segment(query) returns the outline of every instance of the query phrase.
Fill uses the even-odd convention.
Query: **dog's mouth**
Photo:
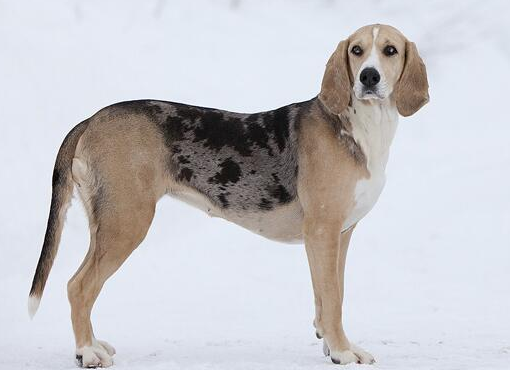
[[[367,100],[372,99],[376,99],[381,100],[385,98],[376,90],[367,88],[368,89],[363,89],[359,98],[359,99],[363,99]]]

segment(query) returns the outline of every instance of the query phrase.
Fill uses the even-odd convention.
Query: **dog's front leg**
[[[306,250],[310,267],[315,298],[316,314],[314,322],[317,332],[317,336],[324,338],[324,349],[325,355],[330,355],[333,362],[339,364],[356,363],[373,363],[374,359],[370,354],[355,346],[350,344],[344,332],[342,322],[342,309],[344,290],[344,276],[346,256],[353,228],[342,233],[340,232],[341,220],[322,219],[315,217],[305,218],[304,231]]]

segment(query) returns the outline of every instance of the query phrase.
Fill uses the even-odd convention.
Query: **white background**
[[[246,0],[188,1],[78,0],[30,1],[0,0],[0,369],[74,369],[74,347],[65,284],[80,263],[88,246],[87,220],[77,200],[70,209],[62,241],[38,314],[31,323],[26,312],[26,299],[40,251],[49,208],[53,162],[62,139],[73,126],[106,105],[127,99],[153,98],[246,112],[265,110],[316,96],[326,61],[338,42],[363,25],[375,22],[393,24],[416,43],[428,67],[431,102],[416,115],[402,120],[391,153],[386,187],[375,209],[360,223],[354,235],[347,263],[345,325],[349,338],[374,354],[377,369],[510,369],[510,121],[509,117],[510,55],[509,7],[505,1],[291,1]],[[106,285],[93,311],[96,336],[115,345],[117,369],[331,369],[333,365],[323,356],[312,326],[313,298],[304,247],[275,243],[164,197],[146,240]]]

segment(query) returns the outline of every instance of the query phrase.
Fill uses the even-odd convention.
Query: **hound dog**
[[[335,364],[375,362],[370,354],[349,342],[342,326],[342,309],[345,259],[351,235],[356,225],[375,204],[385,184],[385,168],[399,115],[410,116],[428,102],[428,85],[425,67],[415,45],[393,27],[377,24],[363,27],[340,43],[328,61],[319,95],[310,100],[259,113],[245,114],[156,100],[122,102],[103,109],[71,130],[60,147],[53,172],[50,213],[42,250],[29,296],[29,312],[33,316],[39,304],[59,243],[66,211],[75,185],[86,210],[90,231],[90,248],[82,264],[67,284],[78,360],[83,367],[110,367],[115,350],[111,345],[94,337],[90,317],[93,305],[104,283],[120,266],[145,237],[153,218],[157,201],[166,193],[191,204],[213,216],[223,218],[270,239],[285,242],[304,242],[309,262],[315,299],[315,327],[317,337],[324,339],[324,351]]]

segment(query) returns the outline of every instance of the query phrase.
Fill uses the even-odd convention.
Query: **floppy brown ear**
[[[418,53],[416,46],[413,42],[407,41],[406,44],[404,68],[395,89],[396,104],[399,112],[402,116],[409,116],[413,114],[429,101],[427,73],[426,68],[421,58]]]
[[[352,84],[350,78],[347,50],[348,46],[348,40],[344,40],[338,44],[337,48],[330,58],[327,63],[326,70],[322,82],[321,90],[319,94],[319,98],[324,105],[334,114],[339,114],[348,107],[351,97],[351,90]]]

